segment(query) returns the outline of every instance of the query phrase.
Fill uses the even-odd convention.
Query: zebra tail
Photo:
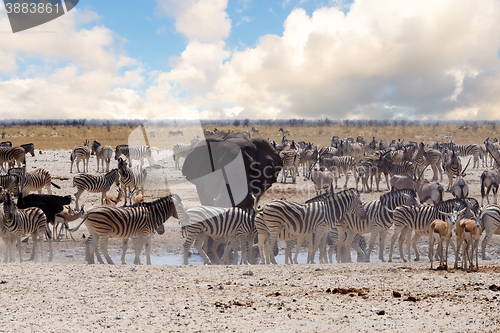
[[[70,155],[70,161],[73,162],[74,161],[74,157],[72,152]]]
[[[175,152],[173,155],[173,159],[175,162],[176,159]]]
[[[60,189],[60,186],[52,182],[51,181],[51,185],[58,189]]]
[[[480,179],[481,177],[481,195],[484,199],[485,193],[485,189],[484,182],[487,176],[487,171],[484,171],[481,176]]]

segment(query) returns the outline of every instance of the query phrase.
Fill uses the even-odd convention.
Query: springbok
[[[434,242],[437,241],[438,243],[438,251],[440,259],[440,266],[447,270],[447,266],[448,250],[452,234],[452,228],[456,223],[460,214],[464,212],[466,208],[462,209],[464,210],[459,211],[454,209],[452,213],[447,213],[444,221],[437,219],[432,222],[429,227],[429,259],[431,263],[431,269],[433,269],[433,260]],[[443,241],[446,242],[446,251],[445,256],[443,259]]]

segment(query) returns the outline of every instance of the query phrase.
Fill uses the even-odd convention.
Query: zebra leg
[[[29,260],[27,261],[31,261],[35,260],[36,262],[36,251],[38,236],[37,238],[37,233],[36,231],[32,233],[31,236],[33,243],[33,245],[31,255]]]
[[[198,234],[196,238],[196,241],[194,245],[197,250],[202,257],[203,257],[204,263],[210,265],[211,263],[211,261],[204,250],[203,250],[201,242],[203,239],[208,239],[208,237],[206,238],[204,234]],[[185,260],[186,258],[187,252],[185,252]],[[208,243],[208,241],[203,242],[206,243]],[[216,256],[216,253],[214,253],[214,256]],[[186,251],[186,246],[185,249]]]
[[[145,249],[147,261],[147,265],[151,265],[151,238],[153,237],[147,237],[145,245]]]
[[[437,173],[438,172],[437,169],[436,165],[431,165],[432,170],[433,172],[433,176],[432,181],[437,181],[438,178]],[[442,182],[442,179],[441,180]]]
[[[293,261],[294,264],[298,264],[298,254],[300,253],[304,239],[304,236],[301,236],[297,238],[297,240],[295,248],[295,252],[294,256]],[[312,243],[312,236],[307,236],[308,245]]]
[[[325,238],[324,236],[320,243],[320,262],[323,263],[329,263],[328,253],[326,250],[327,240],[328,234],[327,232]],[[313,235],[312,233],[310,237],[309,235],[307,241],[309,242],[313,242]]]
[[[410,247],[411,245],[411,235],[412,231],[409,227],[405,227],[403,231],[402,231],[400,235],[398,244],[399,246],[400,256],[403,261],[404,262],[411,261]],[[408,256],[408,260],[405,259],[403,248],[403,243],[405,242],[405,238],[407,243]]]
[[[490,260],[490,258],[487,258],[485,252],[488,241],[491,239],[493,232],[487,229],[486,232],[486,234],[481,244],[482,248],[482,260]]]
[[[126,253],[128,246],[128,238],[124,239],[123,238],[122,245],[122,254],[121,261],[124,266],[126,263],[125,256],[126,258]]]
[[[384,229],[386,230],[381,230],[379,233],[379,259],[381,262],[385,262],[386,261],[384,258],[385,243],[388,231],[388,229]]]
[[[429,244],[429,252],[428,256],[430,261],[431,267],[430,269],[432,270],[433,268],[433,251],[434,241],[434,237],[431,233],[430,235]]]
[[[279,236],[279,232],[270,232],[269,240],[266,244],[266,258],[270,264],[277,264],[274,253],[274,248],[275,244],[277,247],[277,240]]]
[[[106,259],[106,260],[108,263],[113,265],[114,263],[111,258],[108,252],[108,241],[109,237],[105,236],[103,236],[101,241],[100,244],[101,251]]]
[[[267,264],[267,254],[268,253],[264,254],[264,247],[265,247],[268,236],[268,234],[260,233],[258,233],[258,246],[260,257],[260,263],[263,264]]]
[[[345,237],[344,244],[345,247],[347,251],[346,254],[346,262],[351,263],[352,263],[352,260],[350,250],[352,243],[356,234],[352,230],[348,229],[347,230],[347,237]]]
[[[146,243],[146,247],[148,246],[147,241],[145,237],[136,237],[132,239],[133,242],[135,255],[134,262],[135,265],[142,265],[142,260],[141,262],[140,257],[142,250],[142,249]],[[146,250],[147,251],[148,251],[147,247]]]
[[[16,235],[15,236],[15,240],[17,243],[18,250],[20,259],[20,263],[24,262],[23,261],[21,252],[21,246],[22,242],[21,241],[21,237]],[[12,245],[13,250],[14,252],[15,243],[14,241]]]
[[[392,262],[392,259],[394,246],[400,234],[404,229],[404,227],[395,227],[395,229],[391,239],[391,243],[389,257],[389,262]]]
[[[368,251],[365,257],[365,262],[370,262],[370,257],[374,247],[376,240],[376,239],[379,234],[379,230],[377,229],[372,228],[371,234],[370,237],[370,241]],[[379,241],[379,247],[380,245],[380,239]],[[383,249],[382,252],[383,254]],[[380,254],[379,257],[380,259]]]
[[[290,265],[288,264],[294,263],[292,257],[292,250],[294,246],[295,245],[297,244],[297,240],[289,240],[291,241],[286,241],[285,256],[285,265]]]
[[[337,225],[337,234],[339,235],[337,239],[337,246],[336,259],[337,263],[341,263],[342,261],[341,255],[341,251],[344,241],[344,236],[346,229],[346,227],[342,225]]]
[[[416,245],[419,240],[422,236],[421,234],[417,233],[416,232],[411,244],[415,252],[416,257],[415,257],[414,261],[419,261],[420,259],[419,252]],[[410,239],[408,236],[407,240],[408,256],[408,261],[411,261],[410,248],[408,244]],[[442,249],[442,242],[440,242],[441,246]]]
[[[77,193],[73,196],[75,196],[75,210],[78,210],[78,202],[79,198],[83,192],[84,191],[79,189]],[[101,203],[102,205],[102,200]]]

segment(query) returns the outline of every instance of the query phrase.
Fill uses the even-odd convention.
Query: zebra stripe
[[[108,252],[108,238],[115,238],[125,239],[132,238],[134,245],[135,255],[134,264],[142,264],[140,260],[140,254],[145,243],[150,241],[155,232],[160,229],[168,218],[173,217],[181,220],[187,225],[187,216],[179,196],[173,194],[148,203],[142,203],[129,207],[121,207],[103,206],[95,208],[88,212],[84,219],[74,228],[69,230],[72,232],[76,231],[84,222],[92,236],[89,246],[89,263],[94,263],[94,254],[96,254],[97,258],[100,263],[104,263],[97,250],[97,243],[101,238],[100,248],[108,263],[114,264]],[[151,265],[150,252],[150,246],[146,247],[147,264]]]
[[[186,158],[188,154],[192,151],[192,144],[178,143],[173,146],[172,151],[173,149],[173,158],[175,162],[175,167],[176,169],[180,169],[179,164],[180,158]]]
[[[410,248],[412,245],[416,255],[415,261],[419,260],[419,253],[417,249],[416,244],[421,237],[429,234],[429,226],[436,218],[444,221],[446,217],[445,213],[450,213],[454,209],[472,208],[472,212],[468,209],[464,217],[470,217],[473,211],[478,210],[479,206],[476,200],[468,198],[466,199],[453,199],[441,202],[433,206],[423,205],[418,207],[410,206],[403,206],[395,208],[394,217],[394,223],[395,231],[392,238],[389,259],[391,263],[394,244],[399,235],[399,247],[401,259],[406,262],[402,247],[405,237],[407,240],[407,245],[408,257],[410,261]],[[412,241],[411,239],[411,233],[413,231],[416,233]]]
[[[78,200],[82,193],[86,190],[93,193],[102,192],[102,197],[100,202],[102,203],[107,193],[111,187],[114,182],[119,187],[119,174],[118,169],[114,168],[109,172],[104,175],[96,176],[88,174],[83,174],[73,177],[73,187],[77,187],[77,192],[75,195],[76,202],[75,209],[76,211],[78,208]]]
[[[88,165],[91,153],[90,149],[87,146],[89,142],[86,139],[83,146],[75,146],[72,151],[70,158],[71,162],[70,173],[72,173],[72,170],[73,164],[76,160],[77,171],[79,174],[79,164],[82,159],[83,163],[83,172],[88,172]]]
[[[437,176],[437,172],[440,171],[440,181],[442,181],[442,170],[440,161],[442,161],[442,156],[440,152],[434,149],[429,149],[425,150],[425,145],[421,142],[417,151],[414,156],[413,161],[416,165],[418,172],[421,173],[423,169],[430,165],[433,172],[433,176],[432,181],[437,181],[438,177]]]
[[[344,218],[337,223],[338,232],[341,234],[347,230],[348,235],[345,244],[346,249],[350,249],[351,244],[356,234],[371,234],[369,248],[366,254],[365,261],[369,263],[371,253],[375,245],[377,236],[379,236],[379,258],[383,263],[385,260],[383,254],[385,247],[385,241],[388,230],[393,226],[393,210],[397,207],[402,205],[413,206],[418,206],[419,204],[417,200],[415,191],[411,190],[397,190],[399,191],[390,192],[383,195],[377,200],[363,203],[363,207],[366,213],[366,219],[361,219],[353,213],[347,213]],[[337,262],[340,262],[341,247],[344,245],[342,240],[337,243]],[[346,251],[347,262],[351,262],[350,251]]]
[[[106,172],[109,172],[109,167],[111,159],[112,153],[112,149],[109,145],[101,146],[100,142],[94,141],[92,144],[92,149],[91,153],[92,155],[96,154],[97,164],[97,172],[99,172],[99,163],[101,160],[101,164],[103,172],[104,172],[104,163],[106,163]]]
[[[34,148],[34,144],[32,143],[28,143],[30,144],[22,144],[21,147],[25,150],[25,154],[30,153],[33,158],[35,155]]]
[[[244,210],[236,207],[232,208],[223,208],[202,206],[198,206],[188,209],[187,213],[189,217],[189,224],[182,227],[183,231],[186,235],[186,240],[184,244],[184,264],[188,264],[188,253],[189,249],[195,240],[199,240],[205,234],[213,238],[214,242],[212,246],[212,250],[217,264],[222,263],[217,253],[217,247],[222,243],[226,243],[226,247],[222,258],[222,262],[226,262],[228,253],[231,247],[236,248],[232,243],[240,244],[242,253],[242,263],[247,264],[254,261],[250,247],[256,230],[255,229],[254,221],[256,213],[252,210]],[[202,256],[205,264],[210,264],[210,260],[201,245],[201,241],[197,241],[194,246]],[[233,263],[238,263],[238,257],[237,250],[235,250]],[[231,246],[227,245],[226,239],[231,242]]]
[[[455,144],[451,147],[456,151],[456,155],[461,157],[465,157],[470,155],[473,156],[474,161],[473,162],[473,168],[479,167],[479,159],[481,151],[481,147],[480,146],[476,144],[460,145],[455,145]]]
[[[365,213],[357,192],[353,189],[349,189],[336,194],[330,193],[316,197],[308,201],[304,204],[294,203],[281,200],[275,201],[268,203],[255,219],[255,225],[258,233],[259,245],[259,250],[261,254],[261,259],[264,252],[264,244],[266,244],[266,263],[276,263],[274,256],[271,252],[271,248],[278,238],[282,228],[285,228],[289,234],[297,237],[317,233],[309,258],[310,262],[314,262],[314,255],[319,246],[320,242],[335,225],[348,211],[352,211],[364,218]],[[320,249],[320,262],[326,255],[323,249]]]
[[[144,185],[147,177],[147,173],[146,169],[142,169],[136,165],[133,170],[128,166],[126,161],[121,158],[118,161],[118,169],[120,176],[120,181],[122,188],[123,194],[125,197],[125,206],[127,203],[127,199],[128,197],[131,204],[132,200],[132,195],[139,188],[141,189],[141,194],[144,195]],[[127,187],[128,189],[128,195],[127,192]]]
[[[16,161],[19,168],[22,164],[25,164],[25,150],[21,147],[0,147],[0,163],[2,170],[6,172],[6,168],[4,167],[4,163],[6,163],[10,165],[12,168],[14,165]]]
[[[341,172],[345,175],[345,181],[344,188],[347,188],[347,185],[349,177],[349,172],[350,170],[353,174],[357,185],[358,181],[358,177],[356,167],[356,161],[354,157],[350,156],[334,156],[330,158],[324,156],[320,156],[319,163],[320,168],[325,166],[329,171],[333,173],[335,181],[335,188],[339,187],[338,186],[338,178]]]
[[[298,167],[300,159],[300,155],[296,149],[291,149],[289,150],[282,150],[279,154],[282,161],[283,168],[282,169],[282,182],[286,184],[287,171],[290,170],[293,184],[296,182],[296,178],[298,171]]]
[[[483,207],[481,217],[481,227],[484,233],[485,231],[485,236],[482,242],[482,260],[487,260],[486,256],[486,252],[485,252],[487,244],[491,238],[495,234],[500,234],[500,206],[494,204],[490,204]]]
[[[33,244],[31,259],[37,260],[37,247],[39,244],[39,251],[41,255],[42,262],[43,260],[42,241],[37,239],[39,235],[45,234],[49,244],[49,261],[51,261],[53,257],[52,246],[52,233],[48,227],[47,223],[47,219],[43,211],[37,207],[32,207],[24,209],[18,209],[10,195],[4,192],[1,196],[5,199],[4,206],[4,224],[6,231],[12,234],[18,245],[19,256],[21,262],[23,261],[21,251],[21,236],[30,234],[32,236]],[[12,242],[12,253],[14,250],[14,242]]]
[[[19,179],[18,177],[6,174],[7,175],[0,175],[0,187],[4,189],[8,192],[15,196],[19,196]]]
[[[454,148],[453,148],[451,156],[448,159],[444,164],[444,168],[447,173],[447,174],[449,181],[447,191],[451,191],[451,187],[453,183],[453,178],[454,176],[458,176],[462,171],[462,166],[461,161],[456,152]],[[447,154],[448,152],[444,153]]]
[[[145,145],[135,146],[122,145],[118,145],[115,149],[115,160],[118,160],[122,154],[127,158],[130,166],[132,166],[132,160],[140,160],[141,169],[144,163],[144,159],[148,159],[147,160],[150,166],[152,165],[151,154],[151,148]]]
[[[50,195],[52,194],[51,185],[59,189],[61,188],[56,184],[51,181],[51,176],[48,170],[43,168],[39,168],[34,171],[25,173],[25,179],[23,187],[23,196],[27,195],[32,191],[37,191],[40,195],[42,192],[42,188],[45,187]],[[24,171],[24,168],[13,168],[8,171],[8,174],[16,177],[20,180]]]

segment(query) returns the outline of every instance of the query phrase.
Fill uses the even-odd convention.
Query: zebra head
[[[366,212],[363,206],[363,204],[359,197],[359,194],[357,190],[353,188],[350,189],[346,191],[348,191],[348,197],[351,199],[347,207],[348,211],[353,214],[358,216],[361,219],[366,219]]]
[[[92,144],[91,155],[92,155],[96,154],[97,150],[101,145],[100,143],[94,140]]]
[[[187,213],[182,203],[182,201],[180,197],[176,194],[172,194],[171,193],[170,198],[174,206],[173,209],[172,215],[173,217],[178,219],[181,226],[182,227],[187,226],[189,223],[189,218]]]

